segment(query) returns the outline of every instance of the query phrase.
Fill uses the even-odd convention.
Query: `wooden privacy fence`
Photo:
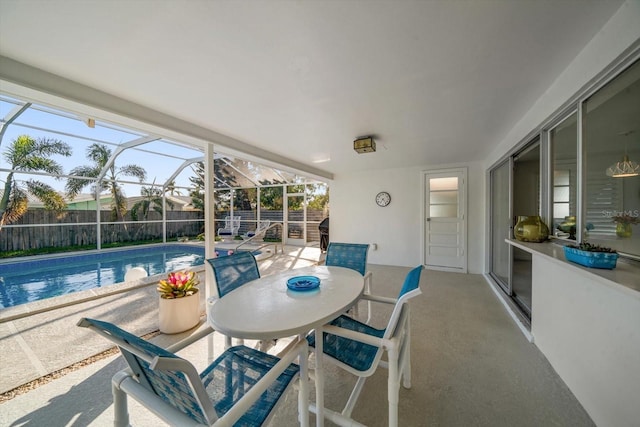
[[[0,232],[0,251],[16,251],[49,247],[63,247],[89,245],[97,245],[96,211],[74,210],[66,211],[60,214],[45,210],[30,210],[17,222],[11,225],[18,225],[22,227],[4,227]],[[151,212],[146,220],[160,222],[147,223],[140,221],[132,221],[131,216],[126,214],[124,222],[112,223],[111,211],[101,211],[101,238],[102,244],[122,242],[162,239],[163,232],[162,217],[158,212]],[[167,211],[167,238],[194,237],[204,231],[203,212],[199,211]]]
[[[318,225],[325,217],[325,212],[322,210],[317,210],[307,209],[307,242],[319,242],[320,239],[319,234]],[[234,216],[240,216],[241,220],[239,234],[245,234],[246,232],[255,230],[256,226],[256,211],[250,210],[234,210]],[[262,209],[260,215],[260,220],[270,220],[272,223],[277,222],[283,222],[283,210],[277,210],[274,211]],[[290,227],[294,229],[294,232],[302,229],[302,223],[304,219],[303,211],[296,211],[290,212],[288,220],[291,222],[298,222],[295,224],[289,223]],[[282,227],[274,227],[267,232],[265,238],[282,239]],[[230,215],[228,211],[226,212],[216,212],[216,233],[218,228],[224,226],[224,217]]]
[[[71,210],[58,214],[48,210],[35,209],[29,211],[14,224],[21,227],[4,227],[0,232],[0,251],[17,251],[50,247],[68,247],[89,245],[93,246],[97,245],[96,211]],[[162,215],[156,212],[150,212],[146,220],[157,222],[146,223],[141,221],[133,221],[129,214],[125,215],[124,222],[112,222],[111,211],[101,211],[101,243],[104,244],[163,239]],[[167,239],[186,237],[191,239],[204,231],[204,213],[200,211],[167,211]],[[307,210],[307,242],[319,242],[318,224],[325,217],[322,210]],[[240,235],[256,228],[256,211],[235,210],[233,214],[241,217]],[[283,222],[283,211],[276,211],[261,210],[260,219],[275,222]],[[298,222],[290,224],[292,228],[302,228],[303,212],[291,212],[288,220]],[[268,231],[266,237],[276,239],[282,239],[282,227],[275,227]],[[224,216],[229,214],[216,213],[216,229],[224,226]]]

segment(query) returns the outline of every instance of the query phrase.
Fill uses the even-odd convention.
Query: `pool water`
[[[64,256],[35,260],[26,260],[0,264],[0,309],[98,287],[102,287],[123,282],[126,272],[133,267],[141,267],[146,270],[149,276],[185,269],[203,264],[205,259],[205,251],[203,246],[173,244],[100,252],[93,252],[86,254],[68,254]],[[223,250],[220,255],[227,255]]]

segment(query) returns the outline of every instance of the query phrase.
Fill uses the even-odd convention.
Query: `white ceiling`
[[[255,146],[332,173],[483,160],[624,2],[620,0],[567,0],[317,1],[68,1],[0,0],[0,54],[226,135]],[[376,153],[357,155],[351,145],[356,136],[375,134],[379,149]]]

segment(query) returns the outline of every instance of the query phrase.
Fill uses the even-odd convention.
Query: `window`
[[[552,161],[552,220],[549,225],[551,233],[561,238],[575,238],[576,230],[577,172],[577,114],[573,113],[566,119],[550,130],[549,135],[550,149]]]
[[[627,160],[637,165],[640,160],[640,61],[638,61],[584,101],[582,122],[583,130],[582,142],[584,163],[583,170],[583,229],[588,229],[587,239],[591,242],[613,247],[620,252],[640,257],[640,205],[640,175],[626,174],[622,176],[611,176],[610,167]],[[621,228],[619,224],[637,224],[625,226],[625,232],[620,232]]]

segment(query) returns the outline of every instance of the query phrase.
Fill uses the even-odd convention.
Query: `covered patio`
[[[201,162],[202,211],[188,221],[204,231],[207,256],[211,258],[217,229],[226,216],[242,216],[238,233],[243,235],[263,220],[282,222],[283,255],[259,266],[263,274],[323,260],[314,233],[323,215],[308,217],[306,208],[320,186],[331,189],[331,241],[368,244],[375,291],[393,296],[409,266],[424,265],[423,295],[412,302],[414,389],[401,391],[400,425],[487,426],[594,425],[627,427],[639,420],[640,370],[640,281],[640,194],[638,122],[640,91],[640,1],[632,0],[335,1],[329,2],[275,0],[262,2],[172,1],[99,2],[0,0],[0,102],[4,133],[27,104],[64,111],[87,131],[95,125],[135,131],[111,145],[145,157],[141,144],[157,144],[156,160],[173,148],[185,154],[173,157],[177,166]],[[75,356],[104,350],[98,339],[67,333],[80,315],[104,317],[164,345],[170,337],[155,334],[154,294],[141,290],[126,299],[115,297],[62,309],[51,319],[46,313],[0,322],[3,360],[15,358],[29,373],[5,365],[2,376],[18,385],[68,365]],[[0,403],[0,424],[110,425],[109,377],[123,365],[112,355]],[[602,271],[580,267],[566,260],[561,246],[588,239],[620,251],[617,269]],[[368,381],[353,417],[369,425],[385,426],[385,372]],[[516,243],[513,231],[521,217],[536,217],[550,226],[544,242]],[[95,210],[96,248],[108,237],[116,242],[124,225],[101,218],[98,194],[89,208]],[[327,376],[327,407],[339,408],[345,399],[347,377],[334,371]],[[171,191],[174,168],[161,179],[129,182],[152,193]],[[161,218],[144,218],[150,226],[163,227],[163,240],[177,222],[168,217],[165,198]],[[293,425],[294,399],[290,395],[272,426]],[[157,425],[159,421],[137,406],[132,417],[137,425]],[[200,343],[185,352],[186,358],[204,364]],[[17,170],[1,159],[0,182]],[[262,202],[282,198],[274,218]],[[628,163],[630,173],[618,174],[611,166]],[[631,230],[619,235],[615,217]],[[211,269],[204,269],[204,282],[211,283]],[[225,177],[237,182],[222,189]],[[104,141],[85,134],[88,143]],[[154,170],[165,172],[157,161]]]
[[[526,426],[536,427],[542,425],[583,426],[595,425],[538,349],[523,336],[482,276],[432,271],[426,271],[420,283],[424,294],[411,303],[412,327],[413,388],[409,390],[401,389],[399,426],[457,426],[461,425]],[[0,425],[76,425],[107,426],[113,423],[113,408],[110,387],[111,377],[125,365],[119,355],[111,355],[26,392],[0,404]],[[142,313],[140,300],[151,296],[133,295],[125,300],[121,298],[101,305],[89,304],[60,312],[55,320],[42,315],[3,325],[3,330],[13,329],[11,341],[23,339],[29,346],[39,341],[38,358],[57,353],[52,349],[67,346],[100,347],[106,343],[102,338],[83,330],[84,336],[75,335],[75,322],[82,316],[95,316],[116,322],[126,328],[143,334],[154,329],[157,315],[153,310]],[[369,379],[352,416],[370,427],[386,425],[386,370],[381,370]],[[355,379],[327,365],[325,405],[330,408],[342,408]],[[376,293],[389,296],[395,295],[408,268],[370,264]],[[277,265],[261,263],[260,268],[270,272],[316,262],[317,253],[296,254],[288,250]],[[291,391],[269,425],[276,426],[296,426],[296,394]],[[155,427],[164,424],[134,401],[130,408],[132,425]],[[202,370],[206,365],[207,343],[201,341],[179,353]],[[165,347],[186,334],[177,336],[155,335],[151,340]],[[385,322],[388,312],[376,308],[373,323]],[[225,340],[219,336],[215,340],[217,353]],[[21,365],[37,362],[23,354]],[[39,360],[45,366],[55,361]]]

